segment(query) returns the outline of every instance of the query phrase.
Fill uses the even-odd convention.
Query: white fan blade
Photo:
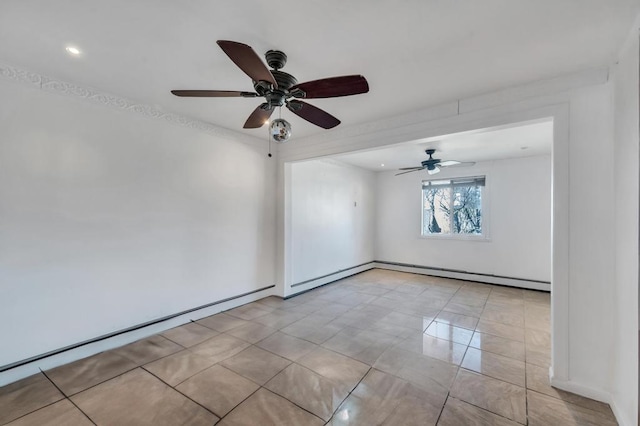
[[[443,167],[466,167],[475,165],[475,162],[462,162],[451,160],[449,161],[444,161],[438,164],[438,166]]]

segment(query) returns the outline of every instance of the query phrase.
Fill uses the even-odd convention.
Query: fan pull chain
[[[270,158],[272,157],[271,150],[271,144],[270,129],[270,125],[267,125],[268,146],[269,147],[268,152],[268,157]],[[269,122],[268,120],[267,123]]]

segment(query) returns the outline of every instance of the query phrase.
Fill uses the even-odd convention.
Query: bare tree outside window
[[[423,181],[423,218],[422,235],[448,234],[459,234],[482,235],[482,190],[485,184],[485,177],[464,178],[445,180]]]

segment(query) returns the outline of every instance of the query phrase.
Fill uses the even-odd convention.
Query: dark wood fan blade
[[[425,169],[423,168],[415,168],[417,169],[410,170],[395,174],[395,176],[397,176],[401,175],[418,171]]]
[[[412,167],[400,168],[397,170],[419,170],[425,168],[420,166],[421,167]]]
[[[259,94],[251,92],[235,91],[230,91],[208,90],[173,90],[170,92],[176,96],[185,97],[257,97]]]
[[[369,90],[368,81],[361,75],[349,75],[322,79],[301,83],[294,86],[289,90],[296,98],[305,98],[309,99],[316,98],[328,98],[346,96],[367,93]]]
[[[276,81],[269,70],[261,59],[251,47],[245,44],[237,42],[225,40],[218,40],[217,43],[221,48],[234,63],[254,81],[266,81],[271,83],[274,87],[278,87]]]
[[[340,120],[325,111],[307,103],[297,100],[293,100],[286,103],[287,108],[295,114],[311,123],[316,125],[325,129],[330,129],[335,127],[340,124]]]
[[[274,110],[273,106],[271,109],[267,103],[263,103],[256,108],[249,117],[244,124],[243,128],[260,128],[268,121]]]

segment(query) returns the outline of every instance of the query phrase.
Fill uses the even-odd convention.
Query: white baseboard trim
[[[38,373],[42,370],[47,370],[112,349],[122,346],[181,325],[224,311],[231,309],[274,294],[274,285],[247,295],[226,299],[218,303],[161,321],[155,322],[149,325],[85,344],[47,356],[40,357],[33,361],[24,363],[15,367],[11,367],[0,373],[0,387]]]
[[[378,268],[418,274],[427,275],[478,282],[528,289],[551,292],[551,284],[547,282],[532,280],[499,276],[487,274],[482,274],[465,271],[458,271],[418,265],[412,265],[394,262],[376,261],[375,267]]]
[[[610,404],[612,399],[610,393],[605,391],[572,381],[560,380],[551,376],[550,378],[550,382],[553,387],[598,401]]]
[[[620,426],[637,426],[638,424],[636,420],[627,418],[616,403],[616,399],[612,396],[609,404],[617,421]]]
[[[582,384],[573,381],[561,380],[554,378],[552,367],[549,370],[551,385],[556,388],[605,403],[609,405],[617,421],[620,426],[635,426],[638,424],[633,420],[627,418],[617,405],[615,399],[611,393]]]
[[[373,260],[356,266],[344,269],[331,273],[322,276],[317,278],[308,280],[289,286],[287,293],[285,294],[285,298],[289,298],[329,283],[376,268]]]

